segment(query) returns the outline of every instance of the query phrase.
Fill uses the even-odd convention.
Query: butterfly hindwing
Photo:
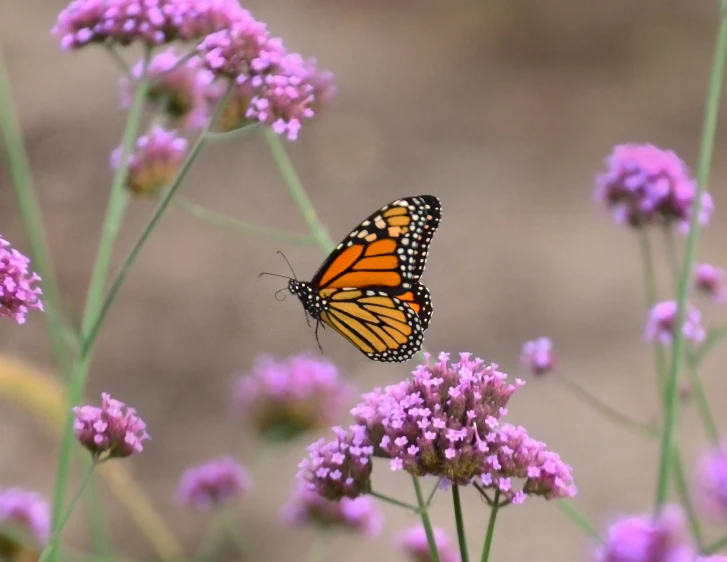
[[[326,301],[326,306],[320,315],[320,320],[338,332],[371,359],[379,361],[396,362],[406,361],[421,349],[424,329],[419,316],[409,304],[383,290],[349,289],[335,289],[321,290],[321,295]]]
[[[311,285],[316,288],[347,288],[386,287],[391,289],[393,293],[411,290],[424,271],[430,242],[441,220],[441,204],[435,196],[424,195],[399,199],[373,213],[357,227],[337,246],[312,279]]]
[[[432,316],[433,308],[430,293],[426,286],[418,282],[412,283],[412,288],[404,293],[397,295],[397,298],[408,304],[416,312],[419,317],[423,331],[428,328]]]

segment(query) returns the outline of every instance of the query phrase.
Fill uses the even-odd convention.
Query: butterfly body
[[[436,197],[426,195],[399,199],[385,206],[362,222],[333,251],[310,282],[289,280],[288,290],[299,298],[306,312],[317,321],[316,329],[322,323],[333,328],[372,360],[400,362],[410,359],[421,347],[424,333],[431,319],[432,307],[429,290],[418,281],[425,267],[430,242],[441,219],[441,205]]]

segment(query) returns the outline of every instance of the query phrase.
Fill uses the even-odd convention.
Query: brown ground
[[[442,199],[445,213],[425,276],[437,309],[425,343],[431,350],[472,350],[517,375],[519,346],[524,339],[546,334],[555,338],[565,370],[605,401],[647,419],[655,414],[651,352],[639,341],[643,318],[643,295],[635,237],[613,226],[591,200],[592,178],[613,143],[643,139],[678,150],[688,162],[695,162],[716,17],[715,2],[685,0],[504,2],[349,2],[291,0],[248,5],[294,48],[315,56],[336,73],[341,93],[323,119],[305,130],[291,152],[315,205],[336,240],[369,211],[399,196],[431,192]],[[153,236],[132,273],[101,337],[88,394],[92,398],[104,389],[138,407],[155,438],[132,466],[149,494],[185,543],[192,546],[202,533],[200,518],[178,511],[169,499],[181,470],[189,464],[226,451],[253,465],[257,453],[247,434],[225,415],[231,373],[247,369],[258,353],[291,354],[315,346],[296,301],[279,304],[271,297],[279,282],[255,277],[260,270],[285,271],[275,251],[284,250],[301,276],[312,274],[322,253],[218,232],[173,210]],[[5,0],[0,33],[64,291],[77,310],[82,302],[109,185],[108,153],[118,143],[123,116],[117,105],[116,69],[99,49],[64,55],[47,32],[64,2]],[[573,463],[580,492],[576,505],[600,525],[616,513],[648,510],[654,487],[656,445],[615,427],[546,379],[524,387],[512,403],[511,416]],[[207,149],[183,192],[192,199],[240,217],[300,231],[304,226],[259,141],[248,139]],[[533,501],[503,514],[493,556],[498,561],[584,561],[590,544],[551,504]],[[281,529],[276,516],[306,442],[267,456],[245,521],[257,539],[256,561],[298,560],[311,536]],[[0,485],[23,485],[51,492],[56,442],[15,405],[2,401]],[[326,351],[364,389],[401,379],[409,368],[371,363],[330,331],[323,338]],[[328,560],[345,555],[348,561],[399,560],[388,545],[391,534],[414,520],[387,506],[387,532],[367,551],[355,539],[335,539]],[[42,318],[36,313],[23,330],[4,322],[2,351],[49,363]],[[112,506],[109,517],[120,552],[149,560],[146,544],[120,509]],[[24,243],[7,174],[2,173],[2,233],[22,247]],[[465,495],[469,538],[475,551],[482,542],[486,509],[469,489]],[[727,232],[720,213],[703,238],[701,258],[727,264],[720,238]],[[691,469],[703,441],[694,411],[687,412],[681,433]],[[121,235],[119,257],[135,238],[152,206],[137,202]],[[711,399],[722,422],[726,386],[715,357],[709,362]],[[727,170],[718,144],[712,187],[719,209]],[[444,495],[436,505],[434,521],[452,531],[451,504]],[[376,487],[395,493],[403,481],[382,468],[377,472]],[[85,520],[75,518],[68,539],[82,545]]]

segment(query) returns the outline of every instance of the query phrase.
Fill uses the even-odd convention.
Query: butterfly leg
[[[315,333],[316,342],[317,342],[319,349],[322,354],[324,353],[321,345],[320,342],[318,334],[318,330],[321,325],[322,325],[325,330],[325,326],[319,319],[316,324]]]
[[[307,311],[304,310],[304,312],[306,319],[307,324],[310,329],[311,325],[310,317]]]

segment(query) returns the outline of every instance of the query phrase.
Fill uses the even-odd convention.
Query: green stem
[[[229,131],[223,132],[209,132],[207,136],[209,141],[217,142],[220,141],[225,141],[242,138],[247,136],[259,128],[258,122]]]
[[[438,478],[431,491],[426,501],[427,508],[428,507],[430,507],[441,485],[442,477]]]
[[[325,557],[326,537],[323,531],[317,531],[314,536],[313,541],[308,552],[307,559],[308,562],[322,562]]]
[[[182,184],[191,166],[198,156],[205,141],[206,135],[216,120],[232,88],[231,84],[216,108],[214,113],[187,156],[180,169],[175,179],[160,201],[154,212],[144,228],[132,249],[121,265],[110,286],[109,290],[92,327],[86,332],[86,336],[82,342],[81,352],[85,354],[93,345],[103,322],[122,284],[151,233],[157,225],[163,213]]]
[[[126,62],[121,56],[118,52],[113,44],[107,43],[105,47],[111,58],[116,65],[125,77],[129,79],[133,79],[130,68]]]
[[[431,558],[431,562],[440,562],[440,557],[437,545],[435,539],[432,525],[429,516],[427,506],[424,500],[419,480],[416,475],[412,475],[412,479],[417,499],[417,503],[419,507],[419,512],[426,535]]]
[[[306,235],[287,232],[272,228],[257,225],[240,219],[236,219],[219,212],[213,211],[177,196],[174,199],[174,203],[182,210],[198,219],[216,226],[243,234],[249,234],[266,238],[278,241],[302,245],[316,244],[316,241],[312,235]]]
[[[679,496],[680,502],[686,514],[691,534],[699,550],[703,544],[703,538],[699,521],[692,502],[689,488],[679,450],[675,448],[672,455],[671,465],[674,476],[676,490]]]
[[[369,495],[387,503],[415,512],[419,511],[418,507],[407,503],[376,492],[372,490],[368,492]]]
[[[494,534],[495,525],[499,507],[499,501],[500,491],[496,490],[491,510],[484,544],[481,558],[481,562],[488,562],[489,560]]]
[[[658,435],[657,429],[642,422],[633,419],[600,400],[582,387],[576,382],[563,374],[559,372],[555,374],[555,378],[565,385],[568,390],[608,418],[628,429],[653,437]]]
[[[250,540],[243,528],[237,521],[233,515],[233,511],[229,510],[222,514],[222,518],[223,530],[227,538],[234,546],[241,559],[248,559],[249,546]]]
[[[465,532],[463,516],[461,507],[460,494],[459,488],[457,484],[452,484],[452,491],[453,503],[457,533],[460,552],[461,562],[469,562],[469,557]]]
[[[669,463],[674,445],[674,439],[679,403],[679,377],[685,350],[683,328],[686,312],[687,299],[699,235],[699,216],[702,196],[707,190],[717,124],[724,67],[727,56],[727,12],[723,8],[715,49],[706,105],[703,132],[697,169],[697,186],[690,218],[690,230],[686,241],[677,295],[677,311],[672,356],[666,388],[666,411],[660,451],[659,470],[655,498],[655,512],[659,514],[667,496]]]
[[[556,507],[568,518],[578,526],[583,531],[589,536],[602,544],[603,540],[599,533],[586,517],[577,510],[570,501],[563,499],[554,502]]]
[[[702,553],[706,556],[715,554],[719,551],[726,547],[727,547],[727,536],[724,536],[713,543],[704,549]]]
[[[226,539],[224,531],[223,518],[223,513],[219,512],[215,512],[208,526],[208,530],[200,544],[194,557],[195,562],[209,562],[214,561]]]
[[[288,190],[317,244],[327,253],[333,251],[334,243],[323,226],[300,180],[279,136],[273,132],[271,128],[267,127],[263,129],[263,135],[273,158]]]
[[[61,372],[66,376],[70,360],[66,346],[66,328],[63,319],[60,293],[44,228],[44,223],[36,193],[12,95],[9,79],[1,50],[0,52],[0,131],[3,137],[12,185],[16,195],[22,223],[32,259],[33,267],[42,279],[43,298],[46,324],[50,338],[55,362]]]
[[[112,249],[119,230],[126,203],[125,183],[128,166],[128,158],[135,140],[147,88],[146,80],[142,80],[137,86],[132,106],[128,116],[122,142],[120,162],[114,177],[101,236],[101,240],[93,269],[81,326],[81,333],[85,335],[98,315]],[[57,470],[53,504],[53,521],[54,531],[58,528],[69,472],[73,443],[73,411],[68,408],[62,436]],[[84,349],[82,345],[78,358],[72,370],[69,383],[68,402],[72,405],[77,404],[82,396],[87,377],[90,360],[90,345]],[[51,556],[50,560],[54,562],[57,558],[57,549]]]
[[[647,307],[650,311],[656,303],[657,299],[657,286],[650,240],[646,228],[641,228],[639,232],[639,239],[640,245],[642,266],[644,277],[644,288]],[[659,387],[660,394],[663,398],[664,387],[666,372],[666,359],[663,347],[656,342],[653,346],[658,377],[657,380]]]
[[[86,487],[90,480],[97,463],[93,462],[70,502],[65,513],[61,519],[58,526],[54,530],[52,535],[38,562],[45,562],[58,553],[58,544],[61,533],[71,516]]]

